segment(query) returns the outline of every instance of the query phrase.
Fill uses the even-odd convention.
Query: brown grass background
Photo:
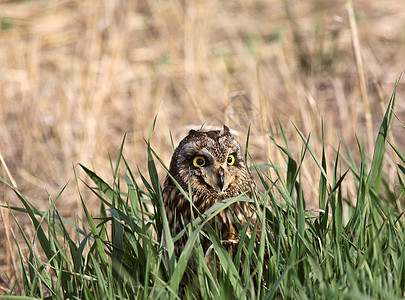
[[[72,220],[74,214],[82,216],[73,168],[86,180],[76,163],[81,163],[93,169],[107,181],[111,182],[109,155],[115,159],[124,135],[128,134],[124,152],[133,169],[146,170],[146,154],[144,138],[148,136],[154,117],[159,114],[151,145],[168,165],[171,154],[170,130],[176,144],[192,128],[199,128],[204,121],[207,128],[228,124],[244,145],[249,125],[251,126],[250,151],[256,163],[266,163],[269,156],[276,165],[286,166],[275,146],[266,135],[270,132],[281,142],[278,120],[283,125],[291,148],[298,159],[302,146],[291,120],[307,135],[311,132],[311,144],[319,156],[321,149],[321,117],[323,117],[329,162],[334,160],[334,148],[343,140],[356,152],[355,134],[359,137],[369,158],[376,135],[396,79],[405,66],[405,0],[357,0],[353,2],[312,0],[300,1],[287,0],[181,1],[146,0],[132,1],[119,0],[105,1],[86,0],[0,1],[0,156],[0,176],[15,184],[28,199],[43,209],[49,204],[49,195],[54,198],[66,183],[67,187],[56,205],[62,214]],[[13,237],[17,230],[8,210],[2,209],[0,228],[0,284],[3,292],[8,292],[18,273]],[[309,209],[316,207],[319,172],[310,159],[303,166],[303,179],[307,187],[306,198]],[[0,204],[20,205],[16,196],[4,185],[0,185]],[[396,121],[390,139],[404,151],[405,142],[402,125]],[[405,121],[404,84],[399,84],[396,112],[400,120]],[[98,202],[80,185],[87,204],[97,213]],[[395,185],[395,162],[388,158],[387,179]],[[32,233],[34,229],[24,215],[16,214],[25,230]],[[346,197],[355,196],[356,186],[347,182]]]

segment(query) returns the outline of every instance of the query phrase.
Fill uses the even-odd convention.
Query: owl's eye
[[[234,165],[235,161],[235,158],[233,154],[230,154],[227,159],[228,166],[229,164],[230,166]]]
[[[196,167],[203,167],[206,163],[206,161],[204,157],[200,156],[195,156],[197,157],[194,157],[193,161],[193,165]]]

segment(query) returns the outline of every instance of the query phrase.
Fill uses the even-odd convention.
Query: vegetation
[[[81,166],[96,186],[87,186],[100,199],[100,217],[94,218],[86,206],[86,200],[80,195],[87,222],[76,219],[74,224],[60,216],[56,205],[60,194],[51,201],[47,211],[40,211],[19,192],[4,180],[0,180],[16,193],[24,208],[10,207],[11,211],[21,211],[29,216],[35,228],[35,234],[32,240],[19,225],[19,229],[29,250],[28,258],[20,250],[22,288],[26,296],[40,298],[97,299],[145,298],[231,299],[316,298],[361,299],[368,298],[397,298],[405,296],[405,219],[403,213],[405,185],[405,154],[387,141],[390,124],[393,120],[396,91],[395,87],[378,134],[370,167],[367,163],[360,141],[358,145],[360,161],[357,165],[351,154],[344,156],[338,145],[330,181],[325,155],[315,156],[309,137],[304,136],[296,126],[296,130],[302,141],[302,150],[298,159],[292,156],[286,138],[283,145],[275,143],[285,159],[286,169],[275,167],[271,162],[267,165],[252,165],[251,170],[257,173],[265,189],[256,199],[248,199],[244,196],[223,200],[193,221],[179,236],[171,236],[162,202],[162,191],[156,165],[156,160],[167,169],[150,145],[151,130],[148,143],[148,176],[140,174],[141,182],[136,182],[134,174],[123,155],[124,141],[115,164],[111,162],[113,185],[109,185],[93,171]],[[251,201],[256,208],[261,224],[247,224],[257,230],[262,225],[261,240],[246,235],[246,227],[241,229],[237,254],[233,259],[222,246],[218,237],[206,221],[235,201]],[[319,180],[319,215],[315,216],[306,210],[301,178],[301,164],[307,158],[315,161],[321,173]],[[400,161],[397,171],[398,189],[391,190],[384,177],[385,146],[392,147]],[[343,184],[348,173],[353,173],[357,180],[357,199],[343,198]],[[199,236],[205,226],[214,246],[215,255],[206,258],[199,243]],[[173,243],[185,233],[189,239],[180,257],[176,258],[173,252]],[[191,271],[187,265],[191,255],[196,267]],[[277,174],[274,178],[263,171],[270,167]],[[125,170],[125,183],[121,182],[119,173]],[[70,234],[70,227],[74,228],[75,235]],[[17,242],[18,250],[22,246]]]
[[[0,295],[7,297],[128,297],[223,296],[336,298],[403,297],[400,288],[404,279],[400,245],[403,238],[403,173],[404,125],[405,115],[403,79],[396,87],[396,108],[393,116],[394,100],[386,107],[396,79],[404,66],[405,14],[401,1],[357,0],[318,1],[262,0],[205,1],[127,0],[104,1],[84,0],[10,0],[0,2],[0,178],[0,249]],[[188,251],[182,258],[170,258],[172,235],[163,246],[161,233],[166,232],[159,187],[166,175],[164,164],[169,162],[173,146],[191,129],[200,128],[202,124],[209,129],[228,125],[240,142],[247,141],[249,163],[259,191],[256,199],[239,198],[229,200],[211,209],[217,212],[231,201],[251,201],[267,229],[275,235],[265,235],[262,241],[250,240],[241,228],[240,256],[245,258],[234,264],[218,244],[212,231],[207,231],[216,246],[218,264],[203,260],[197,236],[204,220],[199,217],[185,232],[190,240]],[[389,132],[381,131],[386,143],[375,139],[381,127],[386,110]],[[194,256],[199,266],[193,273],[186,269],[187,255]],[[157,113],[159,117],[145,146],[144,140]],[[188,277],[189,285],[180,279],[181,275]]]

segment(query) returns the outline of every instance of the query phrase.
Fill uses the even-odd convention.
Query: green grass
[[[273,167],[272,161],[267,165],[252,165],[251,170],[257,173],[266,191],[253,199],[242,196],[225,200],[215,205],[202,215],[196,211],[194,221],[177,236],[172,236],[163,206],[161,181],[156,168],[167,169],[147,141],[148,161],[148,174],[141,174],[139,183],[123,155],[123,141],[116,163],[111,162],[113,185],[109,185],[89,168],[81,166],[95,185],[87,187],[100,199],[100,215],[96,218],[88,211],[85,199],[80,195],[86,219],[72,222],[59,215],[56,204],[61,193],[51,200],[47,211],[41,211],[34,206],[20,193],[4,180],[0,180],[16,193],[23,207],[10,207],[11,213],[24,212],[32,220],[36,236],[30,237],[18,226],[29,253],[23,256],[17,241],[21,264],[21,290],[16,287],[11,293],[37,298],[100,299],[162,299],[198,298],[211,299],[262,299],[285,298],[336,299],[400,298],[405,296],[405,222],[403,212],[405,185],[405,154],[386,141],[393,115],[396,91],[395,87],[377,137],[373,156],[369,167],[359,141],[360,162],[356,164],[350,151],[345,157],[338,146],[332,170],[327,170],[324,142],[322,156],[317,158],[308,138],[296,127],[297,133],[302,140],[302,151],[298,159],[294,158],[284,137],[284,146],[274,142],[285,159],[285,169]],[[236,201],[250,201],[256,209],[260,223],[250,225],[253,229],[263,231],[259,241],[246,235],[247,227],[240,229],[240,242],[234,260],[223,247],[218,237],[207,221]],[[305,197],[301,183],[301,168],[303,160],[314,160],[320,171],[319,186],[319,216],[313,216],[305,208]],[[384,159],[387,146],[392,148],[399,161],[395,191],[384,177]],[[216,255],[207,263],[199,239],[203,227],[213,243]],[[357,199],[346,199],[343,184],[350,172],[357,179]],[[174,241],[184,234],[189,238],[180,257],[174,255]],[[271,178],[261,170],[267,167],[273,168],[276,176]],[[195,262],[194,270],[187,269],[190,256]],[[189,191],[182,192],[190,199]]]

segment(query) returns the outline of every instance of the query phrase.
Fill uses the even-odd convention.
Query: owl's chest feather
[[[193,191],[193,205],[177,188],[173,187],[173,189],[166,189],[164,194],[166,210],[170,226],[178,232],[194,218],[198,217],[194,208],[198,209],[199,213],[204,214],[215,204],[227,198],[235,197],[242,194],[240,187],[232,189],[232,187],[223,194],[207,191]],[[216,217],[212,219],[209,223],[225,236],[234,235],[234,219],[233,215],[235,215],[243,227],[246,223],[246,217],[250,216],[252,212],[247,202],[234,202],[230,207],[220,211]]]

